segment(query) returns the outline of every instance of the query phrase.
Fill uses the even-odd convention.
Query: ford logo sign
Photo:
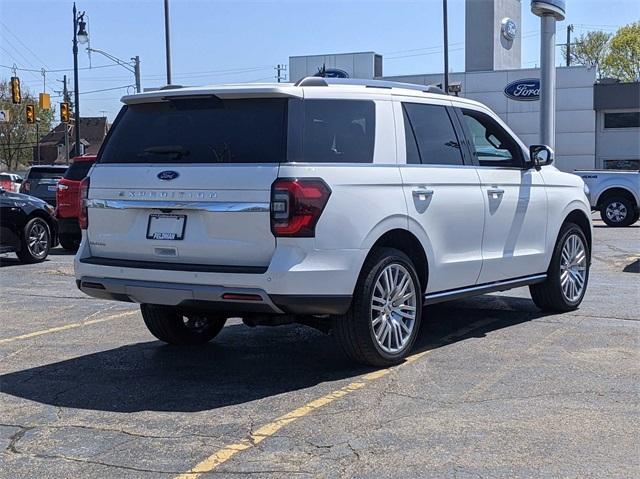
[[[157,177],[161,180],[168,181],[176,179],[179,175],[179,173],[175,171],[167,170],[157,173]]]
[[[535,101],[539,100],[540,94],[540,79],[522,79],[511,82],[504,88],[504,94],[509,98],[518,101]]]

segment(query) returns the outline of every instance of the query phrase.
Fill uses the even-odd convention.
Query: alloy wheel
[[[31,254],[35,257],[40,258],[46,254],[49,242],[47,229],[41,222],[35,222],[30,228],[28,236],[28,247]]]
[[[410,341],[415,326],[417,301],[416,292],[416,286],[412,277],[407,268],[397,263],[388,265],[379,273],[374,286],[370,307],[371,311],[371,324],[376,342],[381,349],[387,353],[395,354],[403,350]]]
[[[566,240],[563,246],[560,267],[560,279],[563,295],[568,302],[574,302],[580,299],[586,285],[587,263],[586,249],[582,238],[576,234],[571,234]]]
[[[607,205],[605,212],[606,215],[609,220],[616,223],[622,223],[626,218],[628,213],[626,207],[622,202],[614,201]]]

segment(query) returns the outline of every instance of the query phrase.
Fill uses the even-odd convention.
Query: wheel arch
[[[634,194],[630,189],[625,186],[621,186],[617,185],[617,186],[607,188],[600,193],[595,203],[598,210],[599,210],[603,207],[603,203],[608,197],[615,196],[619,196],[627,198],[633,203],[636,209],[638,209],[638,200]]]
[[[421,286],[422,292],[426,292],[429,271],[427,255],[421,243],[417,237],[407,229],[399,228],[395,228],[387,231],[379,237],[371,246],[365,262],[375,249],[381,247],[389,247],[397,249],[403,252],[413,261]]]
[[[592,246],[592,231],[590,218],[586,214],[583,210],[579,209],[573,209],[565,218],[561,226],[567,223],[573,223],[579,226],[583,232],[587,240],[589,251],[591,254]],[[558,235],[560,234],[558,231]]]

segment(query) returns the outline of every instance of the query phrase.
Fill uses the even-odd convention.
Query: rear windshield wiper
[[[181,158],[189,155],[190,151],[178,145],[168,145],[166,146],[157,146],[146,148],[142,152],[138,154],[138,156],[151,155],[173,155],[178,158]]]

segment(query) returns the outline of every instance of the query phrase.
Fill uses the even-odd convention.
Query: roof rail
[[[311,86],[347,85],[355,85],[364,86],[368,88],[383,88],[385,89],[400,88],[424,92],[426,93],[445,94],[442,89],[434,85],[423,85],[383,80],[366,79],[334,78],[328,78],[311,76],[300,79],[295,85],[304,87]]]

